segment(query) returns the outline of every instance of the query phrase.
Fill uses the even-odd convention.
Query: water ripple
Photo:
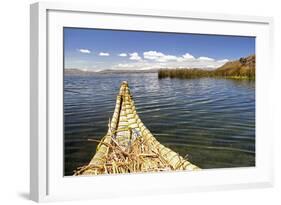
[[[72,174],[73,169],[87,163],[95,152],[96,144],[86,141],[89,137],[97,139],[101,139],[107,131],[108,118],[112,116],[115,105],[116,96],[118,92],[120,83],[124,80],[128,81],[133,95],[137,111],[142,120],[159,141],[184,156],[188,154],[192,162],[203,168],[255,166],[255,82],[241,81],[221,79],[198,79],[190,80],[168,79],[158,80],[156,73],[148,73],[144,74],[122,74],[87,76],[64,76],[64,106],[65,136],[64,140],[65,156],[65,175]]]

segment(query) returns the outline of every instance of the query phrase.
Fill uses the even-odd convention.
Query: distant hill
[[[214,70],[198,69],[194,68],[176,69],[160,69],[158,72],[158,77],[161,78],[181,78],[185,79],[192,78],[213,77],[235,78],[236,79],[255,79],[255,55],[251,55],[247,57],[243,57],[237,60],[231,61],[226,63],[222,66]]]
[[[103,74],[113,74],[117,73],[115,74],[130,73],[157,73],[158,71],[158,69],[150,69],[134,70],[119,70],[109,69],[107,70],[103,70],[98,72],[98,73]]]
[[[108,74],[115,74],[132,73],[157,73],[158,71],[158,69],[154,69],[138,70],[118,70],[110,69],[97,71],[93,71],[87,70],[87,71],[79,69],[73,68],[68,68],[64,70],[65,75],[91,75]]]
[[[69,69],[64,69],[64,74],[69,75],[89,75],[94,74],[93,72],[89,71],[82,70],[80,69],[73,68]]]
[[[238,60],[228,62],[223,65],[215,70],[214,71],[217,75],[228,76],[245,76],[254,77],[255,73],[255,55],[251,55],[245,58],[241,58]]]
[[[255,79],[255,55],[251,55],[247,57],[242,57],[238,60],[230,61],[226,63],[222,66],[214,70],[205,69],[199,68],[191,68],[169,69],[158,69],[136,70],[118,70],[110,69],[97,71],[83,70],[75,68],[67,69],[64,70],[65,75],[90,75],[113,74],[136,73],[158,73],[158,78],[164,78],[168,77],[173,78],[189,78],[212,77],[217,77],[234,78],[241,79],[239,78]]]

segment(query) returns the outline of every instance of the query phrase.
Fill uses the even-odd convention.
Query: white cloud
[[[159,62],[176,61],[178,58],[176,56],[172,55],[166,55],[160,52],[154,51],[147,51],[143,53],[144,59],[155,60],[153,61]]]
[[[162,62],[175,61],[177,60],[177,57],[173,55],[164,55],[164,56],[156,60],[159,62]]]
[[[117,65],[117,67],[124,68],[129,68],[133,66],[132,64],[125,64],[121,63]]]
[[[114,65],[113,64],[112,69],[121,70],[128,70],[132,69],[137,70],[145,70],[149,69],[160,68],[164,67],[164,65],[160,65],[163,63],[154,63],[143,61],[133,61],[135,62],[125,63],[120,63],[116,65]]]
[[[127,54],[125,53],[121,53],[117,56],[123,57],[127,57]]]
[[[139,61],[143,59],[137,54],[139,53],[135,52],[133,53],[131,53],[129,54],[130,58],[128,59],[133,60]]]
[[[180,62],[186,61],[190,61],[195,59],[194,56],[188,53],[186,53],[180,57],[177,58],[177,61]]]
[[[111,69],[122,70],[143,70],[150,69],[167,68],[171,69],[176,68],[197,68],[210,69],[215,69],[223,65],[230,60],[226,59],[214,59],[210,57],[204,56],[199,57],[195,57],[190,53],[184,53],[181,55],[164,54],[164,53],[154,50],[144,52],[142,56],[138,52],[126,53],[118,53],[117,55],[122,57],[121,61],[116,62],[112,62],[102,61],[98,63],[97,61],[91,62],[92,61],[86,62],[72,63],[71,67],[76,67],[92,69],[97,70]],[[111,53],[100,52],[99,55],[102,56],[109,56]]]
[[[166,54],[159,51],[153,50],[143,52],[140,56],[138,52],[126,53],[118,53],[117,55],[123,58],[123,62],[113,63],[108,62],[106,63],[103,61],[97,65],[97,62],[73,62],[70,67],[79,67],[93,69],[101,69],[101,70],[110,68],[115,69],[125,70],[132,69],[140,70],[160,68],[196,68],[211,69],[215,69],[223,65],[229,61],[228,59],[219,59],[217,60],[207,56],[203,56],[196,58],[190,53],[183,53],[182,55],[178,55]],[[85,48],[81,48],[76,50],[82,53],[89,54],[93,51]],[[100,56],[110,56],[110,53],[105,52],[101,52],[97,54]],[[129,57],[125,59],[124,57]],[[104,66],[103,64],[108,64]]]
[[[147,51],[143,53],[144,58],[150,60],[152,60],[158,62],[163,62],[176,61],[181,62],[193,60],[196,59],[191,54],[187,53],[184,54],[184,55],[177,57],[179,56],[171,55],[167,55],[160,52],[154,51]]]
[[[91,53],[91,51],[87,49],[82,48],[77,50],[81,53],[85,53],[87,54]]]
[[[145,59],[156,60],[161,57],[165,55],[164,54],[160,52],[154,51],[147,51],[143,53],[143,55]]]
[[[211,58],[208,57],[202,56],[198,58],[198,60],[207,61],[215,61],[213,60],[215,59]]]
[[[187,60],[194,59],[195,59],[194,56],[190,55],[192,54],[187,53],[182,56],[184,59],[189,59]]]
[[[176,68],[194,68],[211,69],[215,69],[223,65],[225,63],[214,60],[215,61],[204,61],[196,59],[192,59],[194,60],[178,61],[169,61],[165,62],[153,61],[144,61],[146,60],[141,61],[137,61],[125,63],[121,63],[112,66],[112,69],[123,70],[129,69],[142,70],[150,69],[167,68],[171,69]]]
[[[223,59],[221,60],[216,61],[220,63],[225,63],[229,61],[228,59]]]
[[[109,56],[110,54],[109,53],[101,52],[100,51],[99,56]]]
[[[147,69],[164,68],[198,68],[213,69],[217,68],[221,66],[228,61],[227,59],[217,60],[209,57],[203,56],[196,58],[190,53],[186,53],[180,56],[171,55],[160,52],[154,50],[143,52],[143,60],[140,55],[136,52],[129,54],[130,59],[135,61],[121,63],[112,65],[112,69],[117,69],[123,70],[130,69],[143,70]]]

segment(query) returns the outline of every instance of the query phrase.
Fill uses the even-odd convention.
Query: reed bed
[[[215,70],[193,69],[189,69],[185,68],[187,69],[160,69],[158,72],[158,78],[173,78],[188,79],[199,78],[214,77],[223,78],[244,79],[255,79],[255,70],[253,69],[246,69],[248,70],[241,69],[237,69],[232,71],[228,70]]]
[[[158,77],[161,78],[180,78],[184,79],[195,78],[214,77],[223,78],[244,79],[255,79],[255,64],[256,60],[255,55],[251,55],[249,56],[243,59],[243,57],[238,60],[230,61],[218,68],[213,70],[204,69],[200,68],[196,68],[170,69],[160,69],[158,72]]]

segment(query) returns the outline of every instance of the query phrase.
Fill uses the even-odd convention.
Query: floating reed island
[[[116,104],[112,120],[109,120],[107,133],[100,141],[92,139],[88,140],[99,143],[97,147],[96,152],[91,160],[87,165],[78,168],[75,171],[74,175],[90,175],[109,174],[126,173],[149,172],[153,172],[179,170],[199,170],[200,168],[190,162],[172,150],[158,142],[151,132],[147,129],[138,116],[127,82],[122,82],[119,93],[117,97]]]
[[[189,79],[200,78],[213,77],[222,78],[239,79],[243,79],[254,80],[255,78],[255,55],[251,55],[245,58],[240,58],[239,60],[231,61],[226,63],[222,66],[216,69],[212,70],[197,68],[191,68],[171,69],[160,69],[158,72],[158,78],[172,78]]]

